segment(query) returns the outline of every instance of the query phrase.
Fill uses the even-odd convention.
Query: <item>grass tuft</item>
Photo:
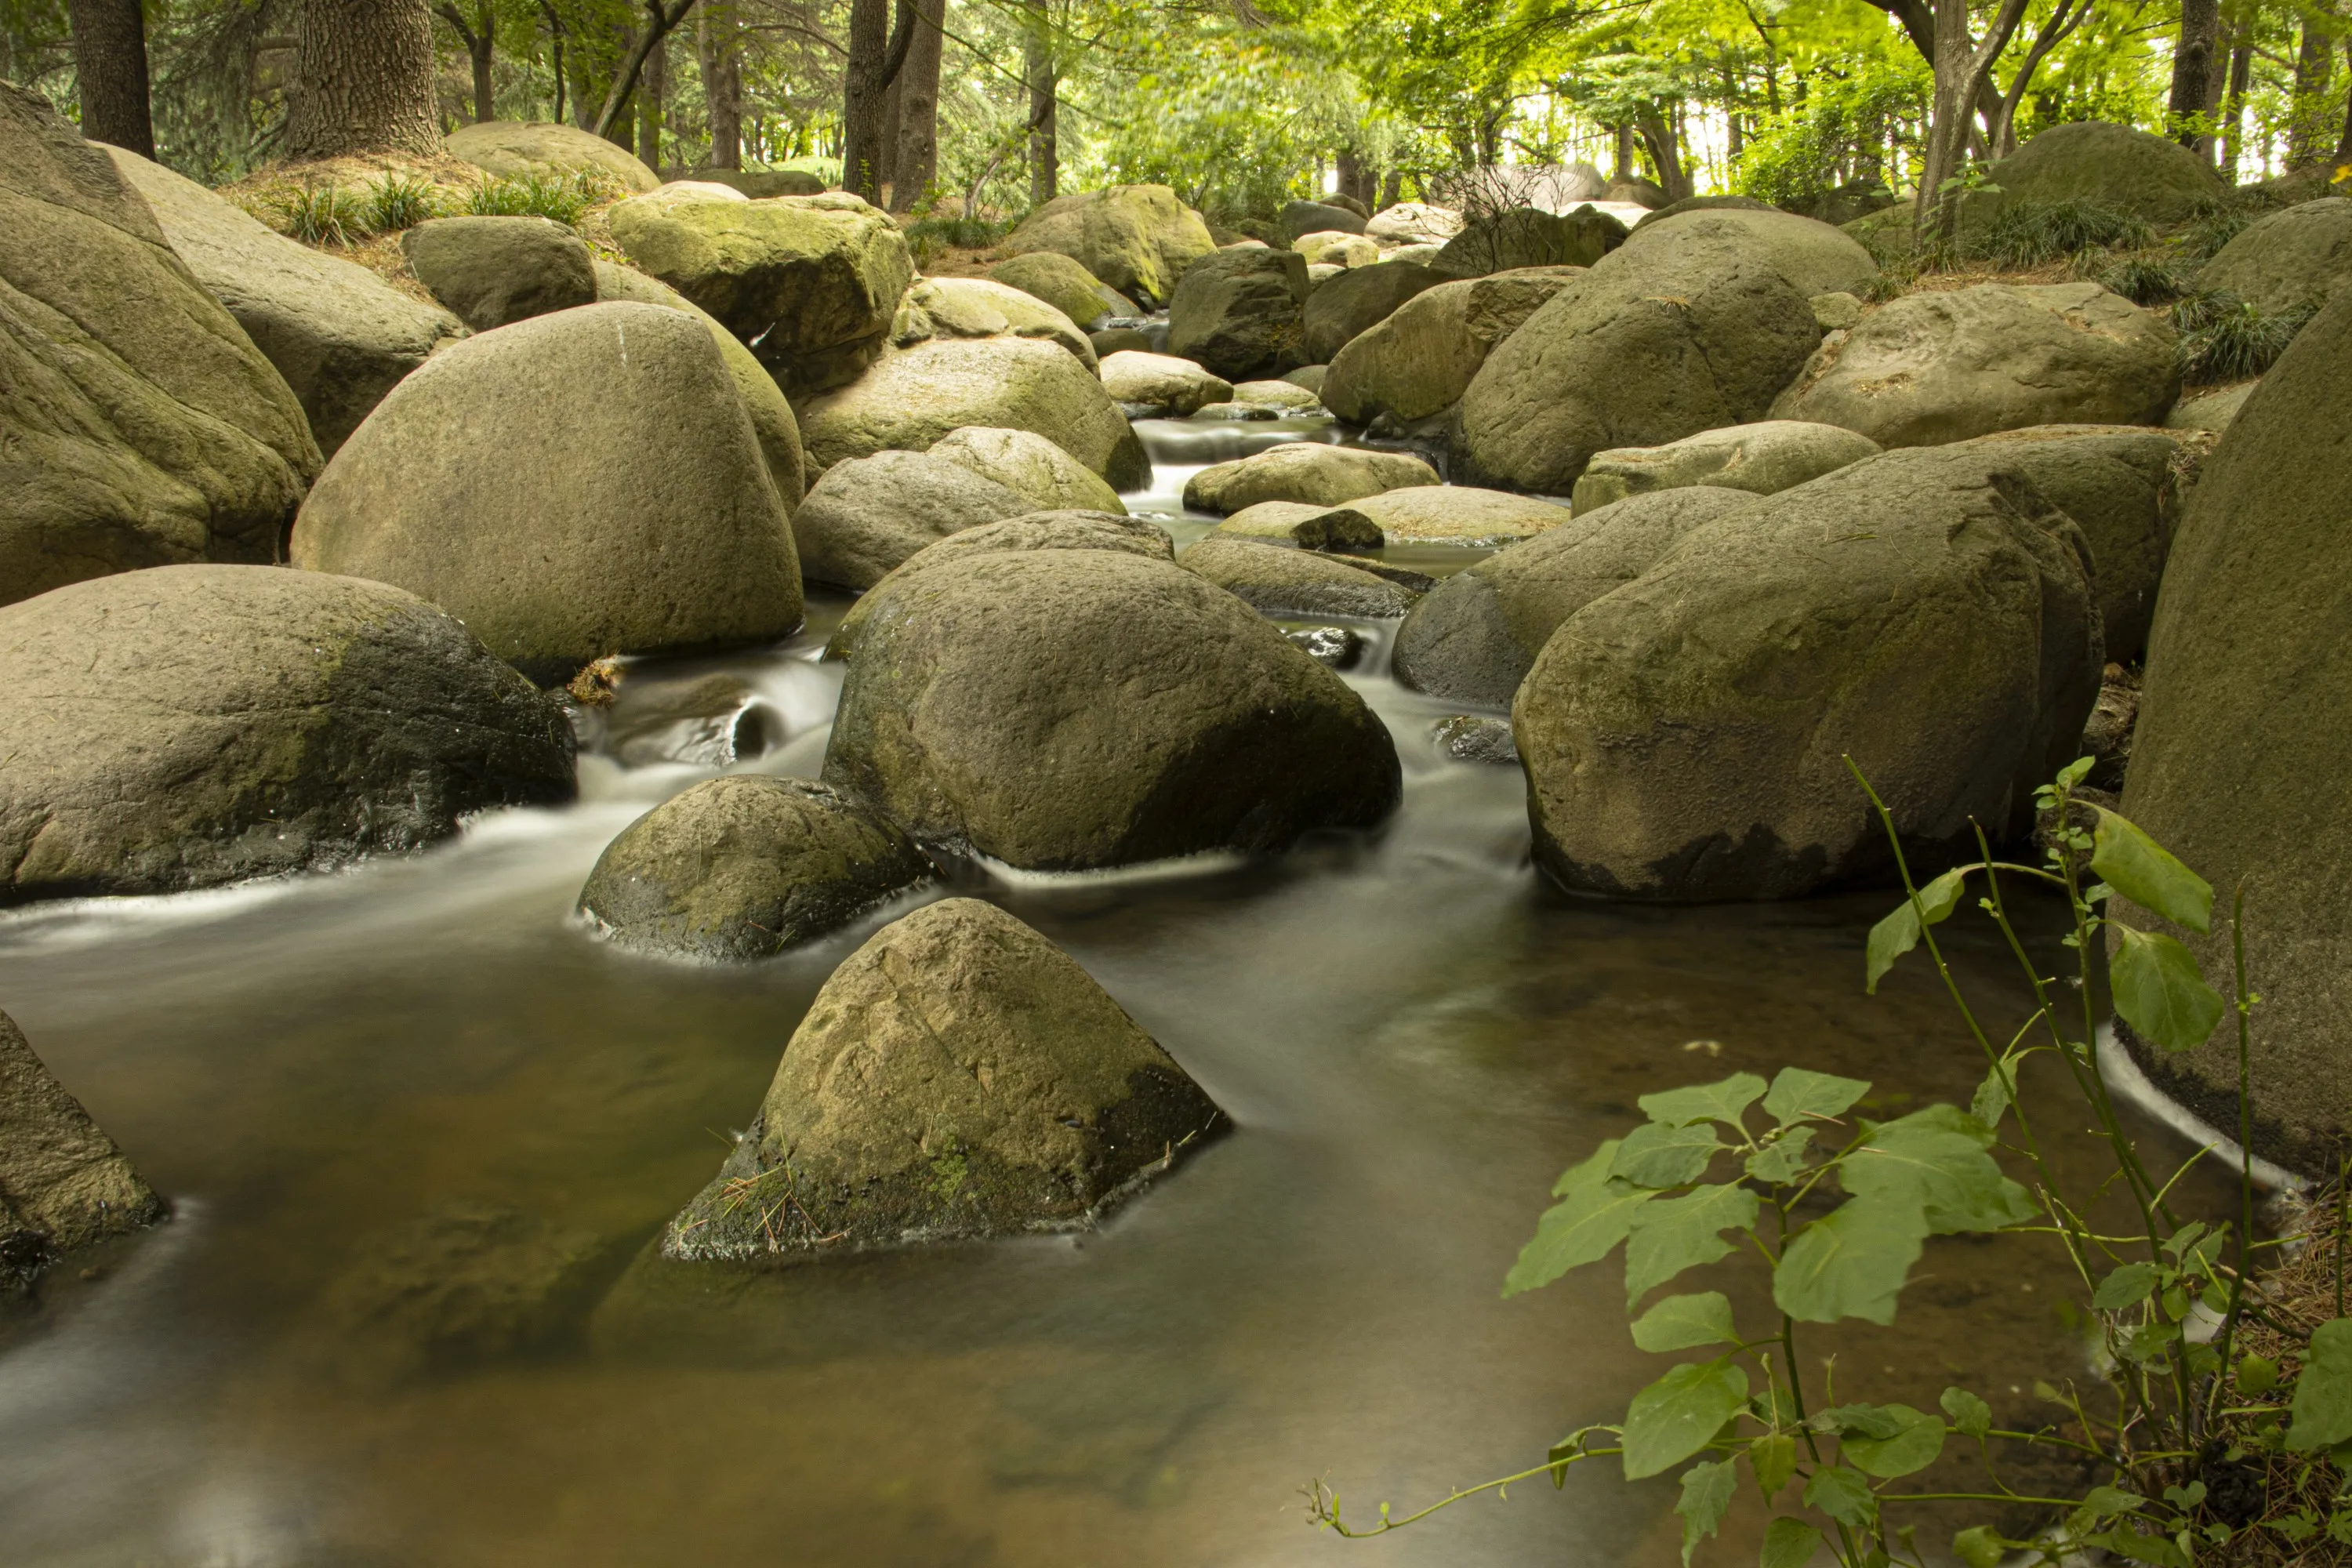
[[[2152,236],[2147,222],[2094,202],[2071,200],[2056,203],[2021,205],[2004,210],[1968,244],[1974,254],[2005,267],[2030,268],[2097,249],[2145,246]]]
[[[428,182],[397,174],[387,174],[366,195],[364,214],[368,227],[376,234],[398,233],[439,215],[439,202],[434,186]]]
[[[2276,362],[2315,312],[2305,306],[2271,313],[2225,290],[2192,294],[2172,307],[2172,323],[2181,336],[2178,352],[2184,380],[2193,384],[2227,383],[2262,375]]]
[[[279,226],[292,237],[307,245],[348,247],[365,240],[370,232],[368,207],[355,194],[336,185],[291,187],[274,194],[268,204],[280,220]]]
[[[576,226],[588,209],[620,194],[616,183],[597,172],[583,170],[568,175],[530,174],[494,181],[474,188],[467,208],[472,216],[538,216],[569,226]]]
[[[2189,285],[2173,263],[2134,257],[2107,268],[2098,279],[2105,287],[2143,307],[2168,304],[2189,293]]]
[[[2210,259],[2259,216],[2249,204],[2236,203],[2229,205],[2211,205],[2200,211],[2173,239],[2183,262],[2199,266]]]

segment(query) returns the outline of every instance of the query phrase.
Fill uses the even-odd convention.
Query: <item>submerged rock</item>
[[[572,734],[561,709],[487,651],[452,616],[405,593],[373,583],[257,566],[189,564],[80,583],[0,610],[0,645],[10,648],[10,698],[0,712],[0,902],[63,896],[173,891],[342,862],[369,851],[411,849],[455,833],[461,815],[493,805],[562,802],[573,795]]]
[[[712,1183],[666,1228],[660,1249],[676,1260],[788,1260],[869,1248],[1080,1226],[1222,1126],[1222,1113],[1192,1079],[1072,959],[1018,920],[976,900],[954,899],[923,908],[886,927],[833,973],[786,1047],[760,1113]]]
[[[932,872],[919,848],[898,829],[839,792],[816,782],[739,773],[696,784],[635,820],[607,846],[583,888],[577,907],[623,945],[678,956],[724,960],[759,959],[821,937]]]
[[[1423,459],[1403,454],[1301,442],[1279,445],[1244,458],[1207,466],[1188,480],[1182,499],[1186,508],[1226,513],[1236,512],[1264,501],[1281,500],[1337,507],[1401,488],[1440,484],[1435,471]]]
[[[1200,540],[1180,556],[1179,564],[1227,590],[1261,613],[1272,615],[1342,615],[1377,618],[1403,616],[1418,595],[1413,592],[1333,557],[1246,538],[1212,538]]]
[[[1438,722],[1432,736],[1445,753],[1459,762],[1492,764],[1517,764],[1519,757],[1508,721],[1489,716],[1455,714]]]
[[[425,220],[401,235],[402,254],[420,283],[477,331],[485,331],[529,318],[593,302],[598,297],[592,254],[583,241],[567,226],[541,216],[457,216]]]
[[[1345,671],[1354,668],[1360,660],[1365,646],[1362,637],[1352,628],[1337,626],[1320,626],[1290,629],[1285,633],[1286,638],[1330,669]]]
[[[21,1289],[56,1256],[165,1218],[165,1207],[113,1142],[45,1067],[11,1018],[0,1012],[0,1298]]]

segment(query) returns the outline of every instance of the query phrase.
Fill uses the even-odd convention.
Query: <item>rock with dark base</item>
[[[2180,222],[2223,200],[2228,188],[2212,165],[2196,153],[2168,138],[2123,125],[2099,121],[2067,121],[2050,127],[1991,166],[1987,184],[1998,194],[1971,199],[1966,216],[1970,224],[2006,209],[2085,202],[2161,225]]]
[[[483,648],[464,625],[438,608],[381,584],[258,566],[187,565],[113,576],[60,589],[0,611],[0,645],[10,648],[11,699],[0,707],[0,902],[63,896],[166,892],[345,862],[368,851],[406,851],[456,833],[460,816],[489,806],[563,802],[573,795],[572,735],[561,709]]]
[[[1212,537],[1197,542],[1180,557],[1180,565],[1224,588],[1262,614],[1301,616],[1339,615],[1378,618],[1403,616],[1418,595],[1337,558],[1244,538]]]
[[[1247,458],[1205,467],[1188,480],[1182,500],[1188,508],[1226,513],[1236,512],[1263,501],[1282,500],[1336,507],[1404,487],[1438,485],[1438,476],[1423,460],[1408,455],[1303,442],[1283,444]]]
[[[788,1044],[759,1114],[715,1179],[665,1230],[660,1249],[668,1258],[793,1262],[878,1247],[1079,1227],[1221,1128],[1223,1116],[1198,1086],[1072,959],[1020,921],[976,900],[956,899],[928,906],[886,927],[833,973]]]
[[[540,216],[459,216],[427,220],[403,232],[400,247],[411,270],[431,293],[477,331],[485,331],[529,318],[593,302],[598,297],[592,255],[584,242],[567,226]]]
[[[1167,346],[1171,354],[1194,361],[1216,375],[1231,380],[1276,375],[1306,363],[1303,314],[1308,293],[1305,260],[1296,253],[1258,247],[1233,247],[1194,261],[1178,283],[1171,304]]]
[[[1624,242],[1628,231],[1615,217],[1585,208],[1563,217],[1536,208],[1521,208],[1470,220],[1429,265],[1444,277],[1462,279],[1521,268],[1562,266],[1589,267]]]
[[[0,1013],[0,1298],[22,1289],[56,1256],[163,1219],[166,1208],[117,1147],[41,1062],[12,1019]]]

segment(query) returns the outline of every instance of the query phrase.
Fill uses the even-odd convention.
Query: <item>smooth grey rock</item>
[[[541,216],[457,216],[425,220],[401,234],[402,253],[417,280],[475,331],[485,331],[532,317],[594,302],[598,296],[592,255],[584,242],[568,227]]]
[[[856,590],[870,588],[898,566],[937,540],[961,530],[1043,510],[1035,500],[944,454],[886,451],[834,465],[810,491],[792,521],[803,573],[808,580]]]
[[[2231,239],[2199,273],[2195,284],[2200,291],[2228,291],[2272,313],[2321,307],[2352,285],[2352,197],[2332,196],[2299,204],[2260,217]]]
[[[1877,453],[1882,447],[1870,438],[1836,426],[1774,420],[1704,432],[1662,447],[1597,453],[1577,482],[1573,494],[1574,509],[1581,512],[1634,494],[1693,485],[1709,485],[1768,496]]]
[[[1193,543],[1179,559],[1179,564],[1223,588],[1263,614],[1299,616],[1340,615],[1377,618],[1403,616],[1419,595],[1328,555],[1246,538],[1220,538],[1213,535]]]

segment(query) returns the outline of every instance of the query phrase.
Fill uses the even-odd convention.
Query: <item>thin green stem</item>
[[[2231,922],[2238,1078],[2241,1211],[2238,1267],[2232,1277],[2230,1303],[2221,1336],[2220,1368],[2212,1384],[2216,1403],[2228,1378],[2236,1332],[2243,1310],[2246,1280],[2251,1269],[2254,1219],[2253,1187],[2252,1178],[2251,1039],[2250,1016],[2252,1001],[2249,989],[2242,922],[2245,889],[2242,878],[2233,893]],[[2341,1282],[2339,1248],[2338,1296],[2340,1315]]]

